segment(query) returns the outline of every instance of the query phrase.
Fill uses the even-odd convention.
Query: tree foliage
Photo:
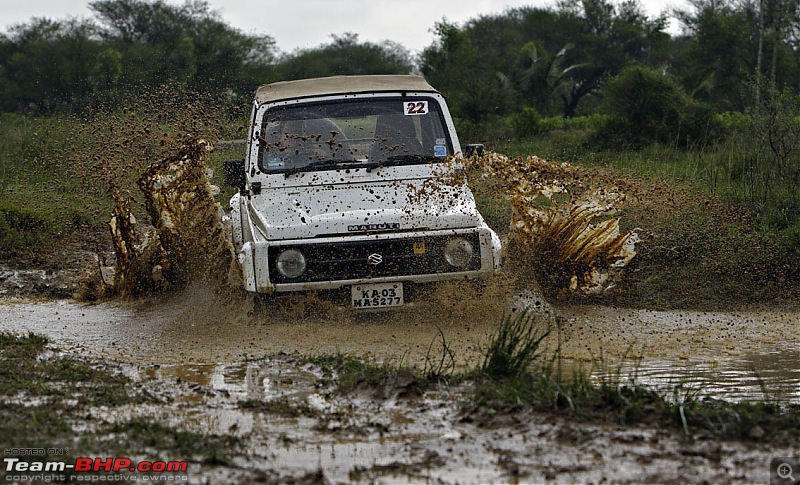
[[[517,135],[529,131],[535,117],[572,116],[614,111],[614,104],[602,101],[608,82],[631,65],[648,67],[668,75],[684,92],[686,110],[742,111],[759,102],[762,93],[787,90],[797,95],[800,87],[800,0],[690,0],[689,7],[674,14],[683,26],[683,34],[673,37],[666,33],[667,17],[648,18],[637,0],[562,0],[551,7],[522,7],[476,17],[460,25],[444,20],[433,26],[437,39],[414,59],[407,49],[395,42],[364,42],[354,32],[332,37],[328,44],[281,54],[270,35],[247,35],[226,24],[205,0],[189,0],[177,5],[163,0],[94,0],[89,4],[94,16],[85,20],[58,20],[35,18],[0,35],[0,110],[39,113],[82,110],[88,107],[112,105],[121,98],[168,84],[188,91],[247,98],[257,85],[278,80],[349,74],[383,74],[419,72],[447,96],[453,114],[473,127],[503,117],[515,123]],[[652,141],[664,141],[660,134]]]
[[[421,71],[437,86],[459,102],[454,108],[458,115],[474,121],[485,118],[491,114],[505,115],[526,105],[546,114],[575,115],[586,98],[596,95],[608,76],[616,74],[630,62],[654,62],[663,57],[669,38],[665,32],[666,18],[648,19],[637,2],[631,0],[615,5],[606,0],[571,0],[560,3],[556,9],[528,7],[510,10],[500,15],[485,16],[469,21],[463,28],[444,22],[437,25],[438,41],[421,55]]]
[[[399,44],[387,41],[381,44],[377,44],[369,42],[360,42],[356,33],[346,33],[340,36],[332,35],[332,42],[315,48],[302,50],[286,57],[280,64],[280,72],[284,79],[298,79],[339,75],[376,74],[408,74],[413,68],[410,54],[404,47]]]

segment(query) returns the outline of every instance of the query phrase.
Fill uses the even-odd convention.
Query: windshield
[[[419,164],[442,161],[454,152],[438,103],[433,97],[406,97],[342,100],[276,107],[267,111],[257,137],[259,144],[259,168],[266,173],[291,173],[304,171],[359,167],[374,168],[382,166]]]

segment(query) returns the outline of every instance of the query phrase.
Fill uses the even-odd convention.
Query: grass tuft
[[[529,371],[531,365],[536,359],[540,344],[550,333],[550,328],[534,317],[529,312],[523,311],[506,315],[494,333],[489,346],[486,350],[483,363],[480,370],[481,374],[494,379],[508,378],[513,379],[520,377]]]
[[[343,392],[350,392],[359,386],[374,387],[383,386],[396,371],[387,363],[378,364],[368,363],[344,354],[309,357],[307,361],[320,367],[326,379],[335,382],[339,390]]]
[[[455,359],[453,351],[447,342],[441,327],[436,324],[437,333],[432,340],[426,353],[422,375],[425,380],[432,381],[446,381],[452,376],[455,369]],[[438,339],[441,347],[437,358],[434,349]]]

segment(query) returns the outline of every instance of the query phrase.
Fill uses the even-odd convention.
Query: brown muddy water
[[[323,302],[306,305],[303,311],[273,308],[267,311],[255,306],[250,299],[225,301],[202,287],[195,286],[165,299],[108,302],[90,305],[66,301],[33,302],[0,300],[0,331],[43,333],[63,347],[97,358],[137,365],[239,365],[244,360],[271,356],[282,353],[306,356],[340,354],[397,365],[423,366],[427,356],[440,356],[439,328],[454,355],[457,369],[469,369],[480,365],[483,351],[503,313],[496,301],[475,301],[471,308],[448,311],[438,298],[398,312],[358,313]],[[565,368],[587,370],[597,379],[633,380],[663,388],[692,387],[714,397],[732,400],[762,399],[800,403],[800,314],[796,312],[737,312],[655,311],[593,306],[549,307],[542,311],[543,318],[555,322],[544,353],[551,356],[560,343]]]

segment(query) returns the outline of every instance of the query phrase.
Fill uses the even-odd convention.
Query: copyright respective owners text
[[[62,448],[6,448],[0,469],[3,483],[34,483],[131,482],[188,483],[188,461],[137,460],[122,456],[82,456],[75,458],[68,457]]]
[[[770,467],[770,485],[787,484],[800,484],[800,457],[776,457],[771,460]]]

